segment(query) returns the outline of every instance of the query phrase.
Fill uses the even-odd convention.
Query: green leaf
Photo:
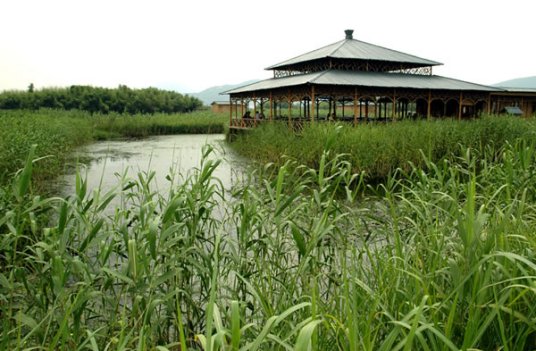
[[[32,329],[35,329],[37,326],[38,325],[36,321],[31,317],[19,311],[16,315],[15,319],[19,322],[26,326],[27,326]]]
[[[35,150],[37,146],[36,144],[33,144],[30,149],[26,162],[21,174],[18,183],[17,192],[17,196],[20,200],[27,193],[31,180],[32,173],[33,167],[33,159],[35,154]]]
[[[317,325],[323,321],[320,319],[318,320],[313,320],[306,324],[300,331],[295,344],[294,349],[296,351],[306,351],[310,349],[311,343],[311,339],[314,331]]]

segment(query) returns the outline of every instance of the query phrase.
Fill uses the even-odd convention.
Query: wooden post
[[[254,105],[253,108],[254,106],[253,113],[254,111],[253,119],[255,128],[257,125],[257,102],[255,94],[253,98]]]
[[[337,97],[335,94],[333,97],[333,112],[332,116],[334,121],[336,120],[337,116],[337,110],[336,112],[337,106]]]
[[[233,114],[233,104],[232,99],[230,94],[229,99],[229,103],[230,117],[229,124],[230,128],[232,126]]]
[[[459,106],[458,116],[458,120],[461,120],[462,116],[463,99],[463,95],[462,91],[460,91]]]
[[[357,88],[355,88],[354,91],[354,126],[357,125],[357,110],[358,106],[357,105],[358,101],[357,92]]]
[[[244,101],[242,97],[241,102],[241,127],[244,127],[244,119],[243,121],[244,113]]]
[[[491,115],[491,93],[489,93],[488,98],[487,108],[487,112],[488,116]]]
[[[431,90],[429,90],[428,98],[427,111],[427,119],[429,120],[431,117],[431,101],[432,97],[431,94]]]
[[[270,103],[270,113],[269,117],[270,123],[273,119],[273,96],[271,90],[270,92],[270,97],[269,95]]]
[[[319,100],[315,98],[316,110],[316,118],[318,119],[320,115],[319,114],[320,101]]]
[[[290,93],[289,92],[287,96],[288,110],[288,124],[290,128],[291,126],[291,121],[292,105]]]
[[[396,90],[395,88],[393,96],[392,109],[392,119],[395,120],[396,116],[396,110],[397,112],[396,103]]]
[[[311,86],[311,116],[310,114],[311,123],[314,123],[315,121],[315,105],[316,103],[315,98],[316,100],[315,93],[315,85]]]

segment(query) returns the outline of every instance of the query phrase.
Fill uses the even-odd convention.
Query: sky
[[[198,92],[210,87],[272,77],[266,67],[343,39],[345,29],[353,29],[355,39],[386,47],[443,63],[441,67],[435,67],[433,73],[476,83],[491,84],[514,78],[536,75],[535,13],[536,0],[372,0],[272,0],[268,1],[230,0],[1,0],[0,5],[0,90],[25,90],[32,82],[37,90],[46,87],[64,87],[76,84],[109,87],[116,87],[121,84],[134,88],[154,87],[188,93]]]

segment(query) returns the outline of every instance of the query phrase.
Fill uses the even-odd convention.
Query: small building
[[[213,101],[211,104],[211,111],[215,113],[230,113],[232,109],[233,105],[230,102],[226,101]]]
[[[272,78],[227,91],[230,105],[234,107],[230,111],[230,128],[250,127],[243,117],[250,107],[255,111],[260,111],[270,120],[281,119],[299,123],[326,120],[348,120],[352,122],[412,118],[450,117],[459,119],[479,116],[483,113],[498,113],[503,106],[498,102],[510,98],[520,99],[520,92],[458,80],[432,74],[433,68],[441,63],[353,39],[353,30],[345,30],[345,39],[268,67],[274,73]],[[536,91],[533,95],[525,94],[523,103],[536,104]]]

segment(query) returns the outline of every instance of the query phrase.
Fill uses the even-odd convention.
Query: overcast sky
[[[152,86],[186,93],[197,92],[209,87],[271,77],[271,72],[263,70],[268,66],[343,39],[345,29],[355,29],[353,38],[444,63],[433,73],[477,83],[490,84],[513,78],[536,75],[536,0],[377,0],[373,1],[353,0],[276,0],[264,1],[242,0],[153,0],[149,1],[127,0],[1,0],[0,5],[0,90],[25,89],[31,82],[38,88],[79,84],[112,87],[122,84],[137,88]]]

